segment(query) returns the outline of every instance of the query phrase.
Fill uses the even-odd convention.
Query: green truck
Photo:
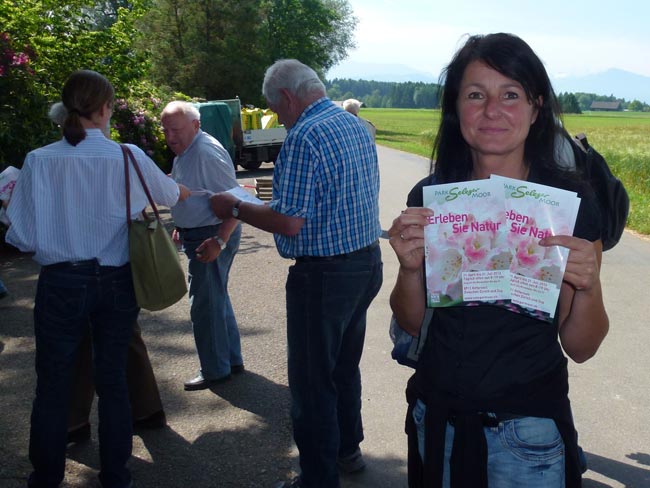
[[[242,111],[240,99],[229,99],[197,103],[196,105],[201,115],[201,128],[221,142],[221,144],[229,151],[236,171],[238,166],[248,170],[254,170],[259,168],[263,162],[275,162],[278,154],[286,136],[286,129],[281,125],[268,128],[249,128],[253,127],[263,127],[259,121],[250,122],[242,120],[248,110]]]

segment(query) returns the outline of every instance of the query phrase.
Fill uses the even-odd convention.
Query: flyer
[[[471,302],[510,299],[510,280],[509,271],[511,256],[508,248],[505,215],[505,194],[501,183],[487,179],[474,181],[435,185],[423,188],[423,204],[435,212],[425,229],[425,256],[427,303],[428,307],[442,307],[467,304]]]
[[[572,235],[580,203],[580,199],[576,193],[544,185],[492,175],[491,180],[498,182],[504,188],[507,241],[512,257],[510,268],[510,304],[505,306],[516,312],[531,315],[539,319],[551,322],[554,317],[569,251],[568,249],[560,246],[543,247],[538,244],[541,239],[551,235]]]

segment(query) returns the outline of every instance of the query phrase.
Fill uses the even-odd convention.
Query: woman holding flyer
[[[417,337],[429,305],[435,307],[415,373],[408,383],[409,487],[580,487],[579,456],[568,395],[567,355],[576,362],[584,362],[595,354],[608,331],[608,318],[604,307],[599,276],[602,248],[599,238],[598,209],[593,193],[575,174],[563,170],[553,155],[559,115],[557,100],[542,62],[523,40],[507,33],[470,37],[444,72],[441,125],[434,145],[435,170],[410,191],[406,208],[389,229],[390,242],[401,264],[390,302],[399,327]],[[436,203],[435,195],[445,195],[444,191],[455,197],[484,197],[504,191],[506,204],[493,220],[488,216],[475,217],[485,205],[459,204],[453,212]],[[553,218],[529,215],[537,209],[507,202],[519,196],[535,197],[540,206],[558,207],[560,225],[552,226]],[[487,281],[476,281],[476,269],[510,276],[507,286],[490,290],[504,295],[481,295]],[[533,301],[518,302],[514,287],[523,280],[526,296],[552,306],[549,312],[539,312]],[[535,297],[538,285],[546,285],[552,296],[554,280],[558,280],[556,299]],[[441,224],[452,225],[450,233],[441,228],[435,234],[428,231]],[[431,289],[434,283],[447,282],[441,294]],[[549,265],[550,255],[558,255],[559,265]],[[440,250],[441,235],[451,249]],[[503,205],[503,199],[494,199],[489,205]],[[528,275],[515,265],[530,267]],[[490,188],[487,181],[502,183]],[[471,260],[475,268],[464,268]],[[465,277],[472,286],[463,287]]]

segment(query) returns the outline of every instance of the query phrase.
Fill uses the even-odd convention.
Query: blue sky
[[[594,0],[545,0],[539,1],[517,0],[348,0],[358,20],[355,38],[357,47],[349,52],[347,61],[388,64],[402,64],[432,74],[435,78],[461,44],[466,34],[483,34],[493,32],[510,32],[522,37],[542,59],[551,77],[582,76],[616,68],[650,77],[650,0],[622,0],[607,3]],[[328,74],[335,75],[335,66]]]

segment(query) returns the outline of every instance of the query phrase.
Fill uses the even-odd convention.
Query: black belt
[[[364,247],[352,252],[331,256],[300,256],[295,258],[296,262],[331,262],[345,260],[349,258],[373,251],[373,250],[379,246],[379,242],[376,241],[368,246]]]
[[[99,266],[99,261],[95,258],[93,259],[77,261],[71,261],[61,262],[43,266],[44,269],[51,270],[57,270],[74,269]]]
[[[189,228],[175,227],[176,230],[180,232],[185,232],[195,230],[204,229],[208,229],[217,227],[221,225],[221,223],[217,224],[213,224],[208,226],[198,226],[200,227]]]
[[[501,422],[523,418],[526,416],[514,414],[493,414],[481,412],[477,414],[481,420],[483,427],[497,427]],[[457,420],[457,415],[452,414],[447,419],[450,425],[454,426]]]

